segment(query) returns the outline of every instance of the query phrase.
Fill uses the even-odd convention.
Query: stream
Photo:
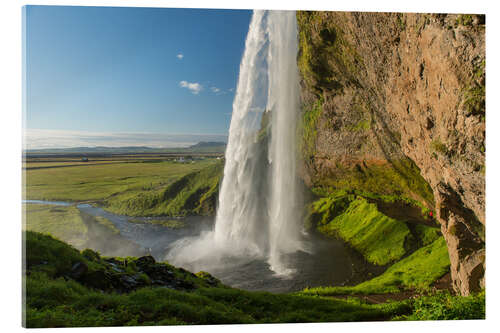
[[[227,258],[222,266],[202,268],[221,280],[224,284],[245,290],[277,292],[277,293],[298,291],[308,287],[342,285],[347,282],[352,283],[356,276],[370,269],[364,261],[359,258],[339,240],[326,238],[321,235],[304,235],[304,241],[308,243],[310,248],[307,252],[299,251],[282,258],[296,273],[287,276],[276,275],[271,269],[265,258],[251,258],[245,259]],[[23,204],[44,204],[66,206],[76,205],[80,212],[96,217],[103,217],[111,221],[118,230],[121,236],[133,242],[151,254],[158,261],[164,261],[173,243],[183,239],[197,237],[213,229],[214,223],[214,217],[194,216],[182,218],[162,217],[132,217],[114,214],[97,207],[84,203],[77,204],[68,202],[57,201],[23,200]],[[155,219],[171,220],[177,219],[185,224],[183,228],[173,228],[151,223]],[[176,264],[190,270],[197,271],[200,267],[190,266],[190,262],[182,265]],[[132,218],[146,223],[138,223],[130,222]]]

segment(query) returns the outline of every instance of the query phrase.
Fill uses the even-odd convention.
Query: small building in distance
[[[88,162],[89,161],[87,157],[82,157],[81,160],[83,162]]]

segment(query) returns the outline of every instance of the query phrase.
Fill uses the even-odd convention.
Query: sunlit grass
[[[331,218],[322,219],[319,223],[318,230],[328,235],[339,237],[348,243],[357,250],[370,262],[379,265],[384,265],[394,261],[400,258],[406,253],[405,244],[412,235],[405,223],[388,217],[379,212],[375,204],[369,203],[364,199],[360,197],[350,202],[341,201],[343,212]],[[332,201],[325,198],[324,206],[328,205],[337,210],[336,204],[339,200]],[[318,207],[318,212],[326,214],[324,207]],[[348,204],[347,208],[343,207]]]
[[[76,247],[83,245],[87,239],[87,227],[81,217],[78,208],[75,206],[61,206],[34,204],[25,204],[25,213],[26,223],[24,227],[28,230],[51,234],[56,237],[65,240]]]
[[[392,293],[410,289],[428,290],[431,284],[448,272],[450,264],[446,242],[442,236],[432,243],[419,249],[409,256],[392,265],[381,275],[369,280],[355,286],[341,287],[327,287],[309,288],[299,293],[306,295],[317,295],[324,296],[354,294]]]
[[[103,200],[120,193],[128,192],[132,195],[145,191],[152,192],[157,192],[175,180],[191,172],[199,170],[216,162],[216,160],[204,160],[193,163],[179,163],[167,161],[163,162],[127,162],[97,165],[85,165],[72,167],[25,170],[26,176],[26,199],[73,201],[88,201]]]

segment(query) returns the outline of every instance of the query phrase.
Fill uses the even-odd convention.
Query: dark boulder
[[[79,280],[85,285],[89,287],[101,290],[108,290],[113,289],[113,275],[105,271],[101,270],[95,271],[90,271],[83,275]]]
[[[147,267],[155,264],[155,259],[150,255],[146,256],[144,256],[139,258],[135,261],[135,265],[141,270]]]
[[[88,271],[88,267],[85,263],[81,262],[77,262],[72,266],[70,274],[70,277],[76,280],[77,280],[83,276]]]

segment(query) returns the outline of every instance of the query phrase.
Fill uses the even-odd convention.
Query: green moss
[[[480,80],[485,76],[485,72],[486,64],[485,60],[482,60],[474,69],[474,78]]]
[[[82,261],[89,265],[89,270],[106,269],[106,265],[99,255],[92,253],[91,260],[70,246],[51,237],[28,231],[25,235],[27,268],[31,274],[24,276],[26,283],[26,327],[60,327],[154,325],[308,322],[359,321],[389,320],[468,319],[484,318],[484,292],[464,298],[443,293],[405,301],[374,305],[369,305],[357,299],[341,300],[316,296],[394,291],[410,288],[426,288],[449,268],[449,262],[444,238],[439,239],[390,267],[383,275],[354,287],[336,287],[308,289],[296,294],[273,294],[266,292],[251,292],[230,288],[217,284],[213,287],[214,278],[202,271],[195,276],[164,263],[177,277],[183,277],[196,284],[196,289],[190,292],[148,286],[129,293],[118,294],[105,291],[95,291],[66,276],[75,262]],[[136,258],[127,258],[127,268],[131,274],[137,274]],[[146,285],[149,278],[144,272],[141,277]],[[120,262],[124,259],[114,258]]]
[[[91,249],[86,249],[81,252],[82,254],[87,260],[92,261],[99,261],[101,258],[99,253]]]
[[[479,171],[481,175],[485,176],[486,170],[484,169],[486,169],[485,165],[481,165]]]
[[[45,235],[37,232],[28,231],[24,234],[25,238],[26,253],[25,262],[28,267],[34,267],[52,277],[60,276],[71,270],[72,265],[79,261],[87,261],[79,251],[65,243],[56,239],[49,235]]]
[[[472,15],[466,14],[461,14],[463,15],[459,15],[456,20],[456,25],[468,26],[472,25],[473,21],[473,19]]]
[[[351,201],[355,199],[355,195],[349,195],[344,191],[340,191],[327,197],[321,198],[309,204],[307,208],[307,215],[305,221],[305,226],[307,230],[315,227],[318,225],[323,225],[328,223],[334,218],[339,215],[346,210],[349,206]]]
[[[420,198],[428,207],[433,207],[434,203],[434,199],[432,190],[430,186],[420,174],[420,170],[413,161],[407,158],[403,158],[398,160],[393,160],[385,164],[369,164],[363,163],[348,167],[338,164],[336,169],[332,171],[332,174],[315,180],[315,192],[326,194],[333,193],[340,190],[345,190],[350,192],[355,191],[366,194],[372,194],[378,196],[395,196],[403,200],[410,200],[407,198]]]
[[[397,17],[396,21],[398,26],[401,31],[402,29],[402,31],[406,29],[406,22],[405,15],[401,13],[397,13]]]
[[[318,127],[318,121],[322,111],[323,98],[319,98],[313,106],[309,110],[305,110],[302,114],[302,119],[300,124],[299,129],[301,133],[297,136],[301,138],[299,142],[299,149],[303,157],[306,161],[310,161],[313,158],[316,148],[315,149]]]
[[[435,227],[431,227],[421,224],[416,224],[414,228],[415,228],[415,232],[416,232],[422,245],[425,246],[433,242],[438,239],[441,235],[439,228]]]
[[[298,11],[296,15],[299,28],[299,46],[298,65],[300,72],[306,83],[319,97],[324,87],[333,92],[342,90],[345,84],[350,84],[359,85],[356,76],[363,64],[363,60],[346,40],[342,28],[338,25],[336,20],[332,20],[329,16],[322,12]],[[323,28],[317,32],[318,27]]]
[[[448,292],[439,292],[433,295],[425,296],[414,299],[412,303],[412,314],[395,317],[394,320],[448,320],[485,319],[485,290],[466,297],[452,295]]]
[[[464,93],[464,105],[466,109],[467,115],[476,115],[485,116],[485,85],[475,83],[467,89]]]
[[[358,131],[369,130],[371,127],[371,121],[365,119],[360,121],[355,125],[347,128],[348,130],[357,132]]]
[[[143,273],[141,273],[140,275],[139,273],[138,280],[141,282],[146,285],[150,285],[151,284],[151,280],[147,274]]]
[[[416,24],[416,31],[420,34],[423,29],[425,29],[425,26],[429,24],[430,22],[429,14],[419,14],[418,17]]]
[[[447,232],[452,235],[455,236],[456,236],[457,232],[456,225],[452,225],[448,227]]]
[[[432,140],[430,146],[431,151],[445,155],[448,155],[449,152],[445,144],[442,143],[439,138]]]
[[[394,261],[402,257],[406,252],[405,245],[412,237],[410,231],[404,222],[389,218],[378,211],[376,205],[369,203],[364,198],[358,198],[351,202],[346,210],[329,221],[326,217],[319,223],[318,230],[327,235],[340,237],[357,250],[370,262],[379,265],[384,265]]]
[[[306,289],[299,294],[308,295],[314,295],[329,296],[334,295],[357,294],[384,293],[392,293],[407,289],[413,289],[428,290],[432,284],[434,282],[448,272],[450,263],[446,243],[442,236],[430,244],[419,249],[412,254],[389,267],[383,274],[372,279],[352,287],[322,287]]]

